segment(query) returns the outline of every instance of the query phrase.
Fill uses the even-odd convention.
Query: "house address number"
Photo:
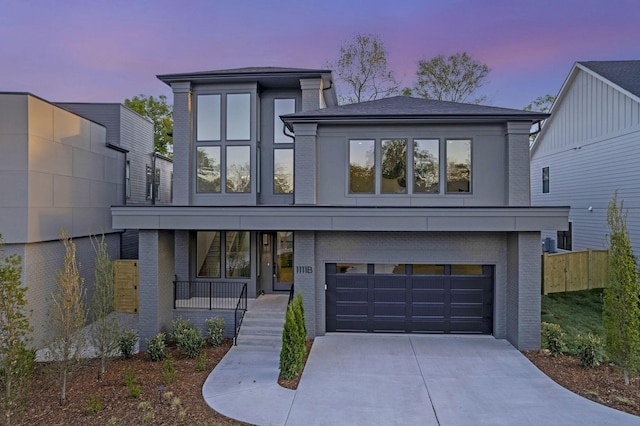
[[[312,266],[296,266],[296,273],[300,273],[309,274],[313,273],[313,269]]]

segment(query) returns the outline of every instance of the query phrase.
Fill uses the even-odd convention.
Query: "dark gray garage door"
[[[400,264],[396,265],[362,264],[335,264],[326,264],[326,309],[327,331],[356,332],[462,333],[492,334],[493,322],[493,290],[494,284],[493,265],[422,265]]]

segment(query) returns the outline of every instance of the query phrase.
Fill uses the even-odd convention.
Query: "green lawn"
[[[544,322],[554,323],[560,325],[567,337],[567,341],[570,351],[574,348],[572,343],[578,334],[584,334],[591,332],[597,335],[604,340],[604,330],[602,324],[602,289],[593,289],[573,292],[551,294],[546,296],[542,296],[541,320]]]

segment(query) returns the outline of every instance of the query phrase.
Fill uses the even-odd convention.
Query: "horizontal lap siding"
[[[573,224],[573,250],[600,249],[607,247],[607,230],[606,215],[608,204],[617,189],[619,200],[623,200],[628,211],[627,224],[631,238],[634,253],[640,253],[640,171],[640,104],[619,91],[584,72],[579,72],[561,104],[557,105],[552,118],[532,154],[531,167],[531,189],[532,205],[571,205],[570,220]],[[548,194],[542,194],[542,167],[549,167],[550,181]],[[555,232],[543,233],[555,237]]]

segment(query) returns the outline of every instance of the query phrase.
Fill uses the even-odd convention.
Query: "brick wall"
[[[316,335],[315,331],[318,328],[316,323],[317,317],[317,312],[324,311],[324,305],[320,306],[321,302],[316,295],[317,291],[317,286],[316,279],[318,271],[309,273],[304,268],[308,267],[315,268],[315,232],[305,231],[296,231],[294,234],[294,242],[295,246],[294,255],[294,272],[295,292],[302,294],[305,313],[305,320],[307,331],[310,338]]]

